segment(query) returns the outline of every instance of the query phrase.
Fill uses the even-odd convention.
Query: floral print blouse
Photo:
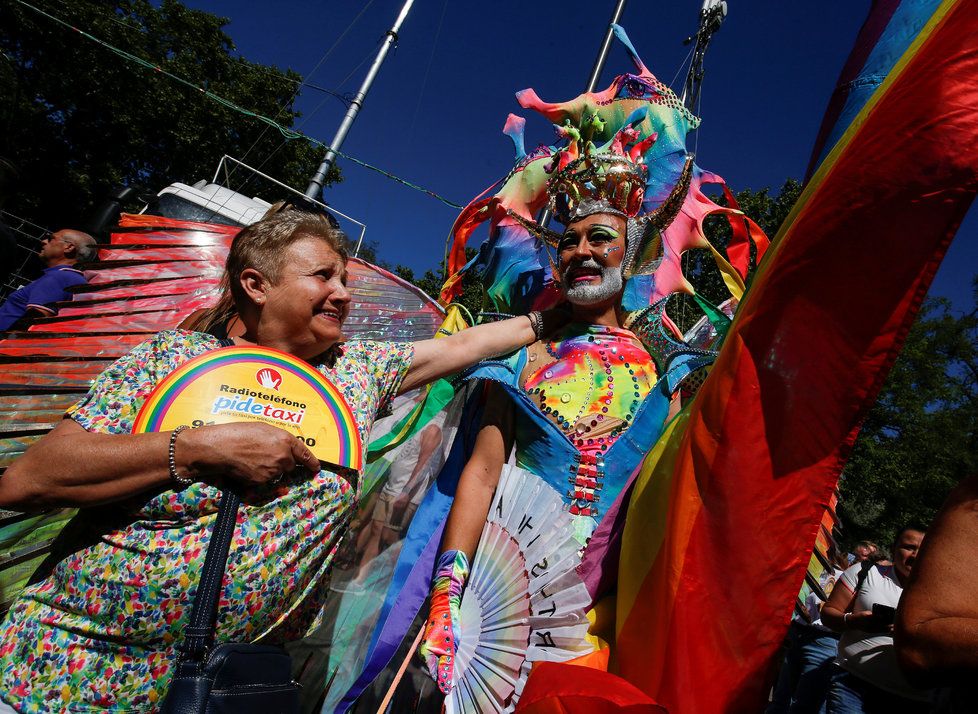
[[[184,490],[152,492],[105,506],[81,510],[60,535],[49,558],[14,605],[0,629],[0,697],[21,712],[80,711],[150,712],[157,709],[168,687],[177,642],[186,623],[221,494],[212,486],[197,482]],[[218,640],[277,643],[302,636],[315,622],[328,589],[329,568],[357,499],[356,474],[322,471],[315,477],[284,482],[262,502],[240,507],[218,611]],[[145,398],[159,381],[188,360],[221,345],[217,339],[201,332],[165,331],[135,348],[100,375],[85,398],[68,415],[92,433],[127,434]],[[412,345],[362,341],[339,344],[330,365],[318,364],[320,371],[338,387],[352,409],[364,445],[375,416],[396,393],[413,359]]]

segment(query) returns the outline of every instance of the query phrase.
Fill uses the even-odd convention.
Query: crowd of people
[[[819,582],[826,599],[812,591],[793,615],[785,645],[785,654],[766,714],[931,714],[975,711],[978,690],[968,678],[978,671],[978,602],[975,597],[978,575],[974,566],[978,543],[978,476],[965,480],[950,496],[929,530],[918,523],[900,528],[889,553],[871,541],[859,541],[849,554],[830,549],[830,566]]]

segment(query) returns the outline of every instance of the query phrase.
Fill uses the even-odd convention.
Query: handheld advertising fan
[[[145,401],[135,420],[132,433],[168,431],[181,425],[194,426],[251,421],[268,424],[284,429],[303,441],[320,461],[356,470],[363,467],[363,449],[352,411],[336,387],[313,367],[295,356],[271,348],[234,346],[213,350],[188,361],[160,382]]]

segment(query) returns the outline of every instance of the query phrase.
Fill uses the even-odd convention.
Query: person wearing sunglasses
[[[8,330],[24,318],[47,317],[56,314],[53,304],[70,298],[70,288],[86,283],[83,273],[74,266],[79,263],[89,262],[97,258],[97,244],[93,237],[79,230],[63,229],[53,233],[47,233],[42,239],[38,256],[45,266],[41,276],[14,291],[0,306],[0,330]]]

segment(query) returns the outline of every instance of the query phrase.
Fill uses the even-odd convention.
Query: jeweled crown
[[[595,213],[612,213],[628,218],[634,217],[641,211],[648,173],[644,164],[635,162],[627,156],[610,151],[598,153],[585,149],[583,155],[571,161],[564,167],[554,172],[547,186],[550,209],[557,220],[565,225],[570,222]]]

